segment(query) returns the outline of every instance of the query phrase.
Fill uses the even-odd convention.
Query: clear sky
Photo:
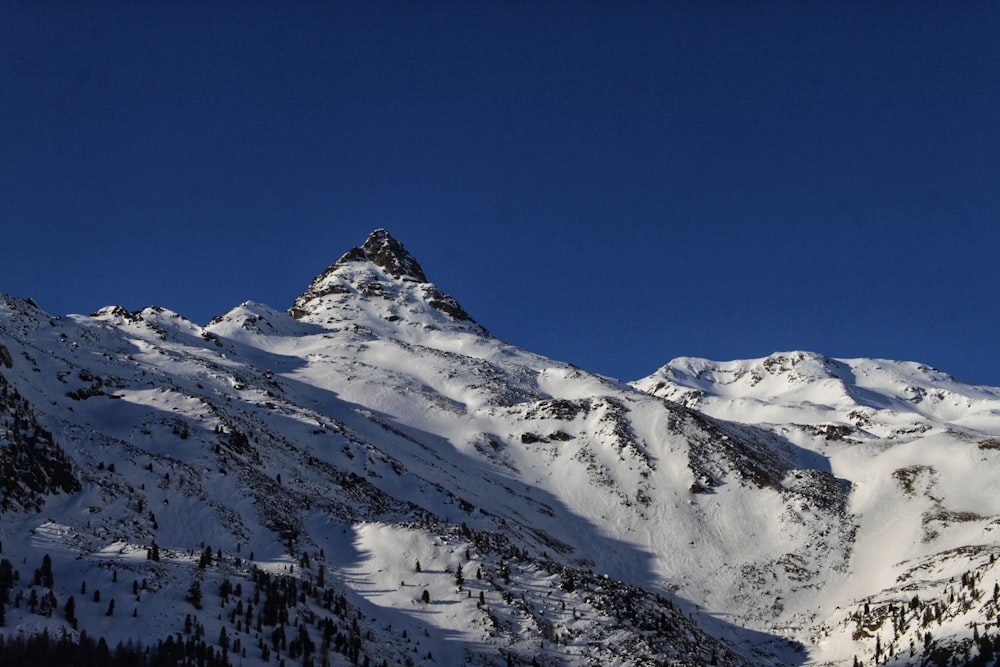
[[[510,342],[624,380],[644,376],[677,355],[733,360],[800,348],[838,357],[879,357],[927,362],[970,382],[1000,385],[998,293],[1000,232],[1000,2],[858,2],[148,2],[92,3],[1,0],[0,10],[0,291],[33,298],[51,314],[86,313],[105,305],[163,305],[201,323],[247,299],[286,309],[316,274],[378,227],[385,227],[417,257],[429,277],[493,333]]]

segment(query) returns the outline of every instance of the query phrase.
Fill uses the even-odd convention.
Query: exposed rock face
[[[363,244],[348,251],[316,278],[305,292],[297,298],[289,312],[295,319],[301,319],[319,308],[320,300],[327,296],[356,293],[365,297],[375,297],[390,300],[398,297],[401,289],[411,289],[412,295],[435,310],[446,314],[457,322],[474,322],[473,318],[464,310],[454,298],[442,292],[429,282],[420,264],[401,244],[384,229],[377,229],[371,233]],[[368,268],[377,267],[382,271],[365,270],[367,264]]]
[[[377,229],[371,233],[361,248],[356,248],[344,255],[336,264],[357,259],[363,259],[369,261],[384,269],[396,279],[411,279],[421,282],[428,282],[422,268],[414,257],[408,253],[400,242],[394,238],[384,229]],[[359,250],[362,256],[357,258]]]
[[[425,291],[428,305],[438,310],[447,314],[457,321],[463,321],[474,322],[473,318],[468,314],[454,298],[444,293],[431,285]]]

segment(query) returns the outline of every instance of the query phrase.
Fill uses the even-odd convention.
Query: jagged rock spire
[[[475,323],[471,317],[454,298],[442,292],[435,286],[429,283],[421,266],[399,241],[394,238],[384,229],[379,228],[372,232],[363,244],[348,251],[316,278],[307,290],[297,298],[289,312],[294,318],[301,319],[312,311],[319,299],[331,295],[357,293],[365,297],[388,299],[398,288],[409,289],[421,301],[432,308],[446,314],[455,321]],[[370,263],[380,268],[394,280],[408,285],[389,285],[372,275],[356,274],[354,263]],[[405,320],[405,315],[393,312],[389,317]]]
[[[384,229],[380,228],[372,232],[362,246],[354,248],[341,257],[334,265],[338,266],[349,261],[370,261],[382,268],[395,278],[400,279],[410,278],[419,282],[428,282],[422,268],[417,261],[403,246],[399,241],[394,238]]]

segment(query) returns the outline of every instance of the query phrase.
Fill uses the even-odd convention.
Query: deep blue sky
[[[504,340],[622,379],[635,379],[680,355],[727,359],[764,356],[776,350],[806,349],[841,357],[869,356],[922,361],[973,382],[1000,385],[998,293],[1000,226],[1000,3],[843,2],[619,3],[534,2],[92,3],[2,0],[0,15],[0,291],[34,299],[51,314],[88,312],[107,304],[166,306],[202,323],[247,298],[285,309],[320,271],[377,227],[387,227],[421,262],[430,280],[456,297],[475,318]]]

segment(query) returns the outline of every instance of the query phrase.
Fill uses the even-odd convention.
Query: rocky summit
[[[241,665],[993,665],[998,648],[1000,521],[1000,388],[970,386],[920,363],[872,359],[835,359],[800,350],[742,362],[678,358],[627,385],[498,340],[426,276],[420,264],[386,230],[378,230],[319,274],[287,311],[246,301],[202,326],[161,307],[133,311],[112,305],[89,315],[50,315],[31,300],[0,296],[0,663]]]

